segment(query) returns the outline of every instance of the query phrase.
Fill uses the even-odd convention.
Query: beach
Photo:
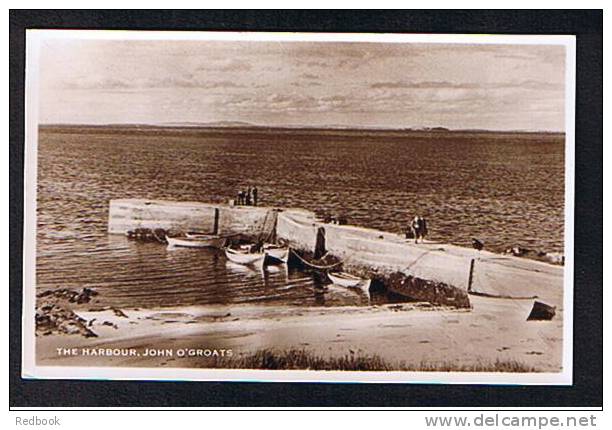
[[[152,309],[122,309],[122,317],[112,310],[78,310],[76,314],[88,321],[93,321],[90,327],[97,337],[53,334],[37,336],[38,365],[51,366],[190,367],[197,368],[218,367],[261,350],[272,350],[282,355],[283,351],[298,350],[323,358],[359,357],[370,358],[375,356],[391,368],[398,370],[473,370],[504,371],[506,364],[513,364],[517,371],[556,372],[561,370],[562,354],[563,310],[559,309],[553,321],[526,321],[532,306],[532,300],[513,300],[472,296],[473,309],[463,310],[435,307],[425,303],[409,303],[364,307],[307,308],[252,306],[208,306]],[[58,349],[76,349],[76,354],[58,353]],[[97,354],[92,349],[116,349]],[[167,351],[160,354],[150,350]]]

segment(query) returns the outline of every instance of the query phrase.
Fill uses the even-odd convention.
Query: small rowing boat
[[[215,234],[200,232],[194,231],[190,231],[185,233],[185,236],[190,239],[199,239],[204,238],[217,237],[221,239],[227,239],[241,235],[240,233],[234,234],[215,235]]]
[[[289,257],[289,247],[273,244],[263,244],[263,250],[267,255],[273,259],[281,262],[287,264]]]
[[[226,248],[225,251],[226,256],[231,262],[244,265],[248,265],[258,267],[263,267],[264,260],[266,255],[264,252],[258,253],[251,253],[247,251],[243,250],[238,250],[230,248]]]
[[[341,286],[351,288],[361,288],[367,291],[369,289],[371,281],[370,279],[365,279],[349,274],[345,272],[335,272],[331,273],[327,273],[328,278],[335,284]]]
[[[209,234],[201,232],[191,231],[185,233],[185,236],[190,239],[194,239],[203,238],[214,236],[214,235]]]
[[[212,235],[199,235],[196,237],[174,238],[166,236],[166,241],[168,242],[168,246],[175,247],[179,247],[202,248],[209,247],[220,248],[223,244],[225,239],[221,237]]]

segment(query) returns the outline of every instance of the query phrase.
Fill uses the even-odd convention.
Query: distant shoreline
[[[187,134],[235,133],[240,134],[274,133],[281,134],[312,134],[358,136],[365,136],[369,135],[382,136],[449,134],[466,135],[538,135],[554,137],[565,137],[565,132],[547,131],[524,131],[520,130],[514,131],[471,129],[450,129],[442,127],[393,129],[379,128],[302,127],[290,127],[247,125],[160,125],[138,124],[40,124],[38,130],[51,133],[94,133],[98,132],[113,133],[129,132],[150,133],[158,133],[163,132]]]

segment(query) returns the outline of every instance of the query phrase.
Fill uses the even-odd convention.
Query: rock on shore
[[[93,297],[99,295],[96,291],[89,288],[83,288],[80,292],[70,289],[62,288],[60,289],[47,290],[37,294],[37,299],[45,299],[45,301],[67,301],[65,302],[80,304],[89,303]]]
[[[66,334],[70,335],[75,334],[81,335],[85,337],[98,337],[95,333],[87,327],[87,321],[77,315],[71,310],[56,304],[46,303],[36,307],[36,336],[56,334]]]
[[[37,300],[35,320],[36,326],[36,336],[44,336],[53,334],[80,335],[87,337],[98,337],[89,327],[86,320],[78,316],[71,308],[75,305],[89,303],[93,297],[99,293],[89,288],[84,288],[80,291],[65,289],[47,290],[37,294]]]

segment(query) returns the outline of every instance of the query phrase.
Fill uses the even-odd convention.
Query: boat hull
[[[276,261],[286,264],[289,258],[289,247],[269,248],[264,247],[264,251],[268,257]]]
[[[223,245],[224,239],[217,237],[207,237],[209,238],[202,237],[194,238],[196,237],[188,238],[174,238],[166,237],[169,246],[176,247],[199,248],[219,248]]]
[[[335,284],[341,286],[349,288],[359,288],[365,290],[369,290],[371,280],[367,279],[363,279],[343,274],[342,275],[338,274],[328,273],[327,275],[330,280]]]
[[[264,253],[243,253],[231,250],[232,249],[226,249],[225,252],[227,259],[232,262],[243,265],[256,266],[256,267],[263,266],[264,261],[266,254]]]
[[[202,233],[192,232],[186,232],[185,235],[188,239],[197,239],[214,237],[214,235]]]

